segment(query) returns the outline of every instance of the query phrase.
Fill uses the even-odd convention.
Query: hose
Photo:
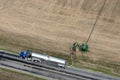
[[[93,26],[89,35],[86,41],[87,44],[88,42],[89,41],[92,34],[95,28],[100,16],[102,12],[107,0],[105,0],[100,10],[99,11],[94,24],[93,25]]]

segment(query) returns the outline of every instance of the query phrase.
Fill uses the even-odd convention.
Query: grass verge
[[[25,80],[46,80],[46,79],[39,78],[31,75],[33,75],[25,74],[25,73],[20,73],[21,72],[13,71],[13,70],[5,69],[5,68],[0,68],[0,72],[2,72],[3,74],[0,74],[0,75],[2,75],[3,78],[4,79],[5,76],[5,80],[9,80],[9,76],[11,80],[15,80],[17,78],[17,80],[23,80],[23,78],[26,78]],[[12,75],[14,75],[13,77]],[[21,78],[22,76],[23,78]],[[14,76],[17,76],[17,77]],[[8,79],[7,78],[8,77]],[[5,74],[5,75],[4,75]],[[19,77],[20,77],[20,78]]]
[[[90,70],[99,72],[113,76],[115,76],[120,77],[120,64],[116,62],[111,62],[103,60],[93,60],[91,59],[87,56],[79,56],[79,58],[76,62],[76,59],[74,59],[75,64],[74,62],[73,66],[80,68],[89,69]]]
[[[88,57],[89,56],[84,56],[78,55],[77,56],[73,56],[73,60],[74,64],[72,66],[79,68],[89,69],[93,71],[101,72],[105,74],[109,74],[108,75],[120,77],[120,64],[115,62],[108,62],[104,60],[97,60],[95,61]],[[64,54],[58,53],[60,54],[47,51],[42,51],[32,48],[28,48],[28,50],[33,51],[40,52],[56,57],[66,59],[68,62],[69,67],[71,64],[71,62],[70,55]],[[19,52],[15,51],[13,51],[5,49],[0,48],[0,49],[5,50],[16,53],[20,53]]]

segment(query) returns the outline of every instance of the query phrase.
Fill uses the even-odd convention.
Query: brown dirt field
[[[15,50],[19,50],[28,48],[32,48],[36,49],[40,51],[46,51],[61,54],[59,53],[65,54],[69,54],[69,48],[73,43],[73,42],[77,41],[81,44],[86,41],[96,19],[96,17],[104,1],[105,0],[0,0],[0,47],[3,48]],[[94,59],[103,59],[111,61],[120,62],[120,10],[120,0],[107,0],[107,1],[98,21],[95,29],[88,43],[91,51],[86,54],[84,54]]]

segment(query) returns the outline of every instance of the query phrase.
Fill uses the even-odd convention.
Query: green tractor
[[[82,52],[88,52],[89,51],[89,47],[88,47],[87,43],[83,43],[81,46],[77,43],[79,42],[74,42],[72,46],[72,51],[76,52],[77,48],[78,49]]]
[[[73,43],[72,47],[72,51],[76,52],[77,48],[79,48],[79,46],[78,42],[74,42],[76,43]]]
[[[88,43],[83,43],[80,48],[81,52],[88,52],[89,51],[88,48],[89,48],[87,44]]]

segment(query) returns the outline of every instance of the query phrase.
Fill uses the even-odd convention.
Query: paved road
[[[26,64],[21,63],[9,60],[6,59],[5,61],[5,59],[3,60],[4,59],[0,60],[0,64],[1,66],[5,66],[19,70],[24,71],[31,73],[35,75],[36,74],[37,75],[48,76],[46,77],[51,78],[51,80],[55,79],[60,80],[87,80],[81,77],[68,74],[64,74],[66,73],[62,74],[61,73],[54,71],[54,73],[51,69],[51,71],[47,71],[47,70],[43,68],[44,69],[38,68],[40,67],[33,66]]]
[[[63,75],[57,75],[60,73],[57,74],[49,73],[44,70],[40,69],[40,73],[39,71],[34,69],[29,66],[31,65],[28,65],[24,63],[25,64],[21,63],[23,64],[17,62],[17,64],[15,60],[15,62],[8,60],[7,61],[3,60],[3,62],[1,59],[0,63],[2,63],[12,65],[16,65],[13,67],[16,67],[20,69],[27,70],[29,72],[38,73],[45,76],[50,77],[61,80],[78,80],[82,79],[81,80],[85,79],[85,80],[89,78],[89,80],[120,80],[120,78],[111,76],[96,72],[93,72],[89,70],[77,69],[78,68],[69,67],[69,65],[66,69],[56,68],[58,67],[53,67],[49,65],[45,64],[39,64],[39,66],[44,67],[45,67],[56,70],[60,72],[63,72],[68,74],[69,72],[70,75],[65,75],[67,76]],[[77,79],[73,78],[76,76],[72,77],[69,76],[72,75],[70,76],[74,75],[73,74],[78,76],[76,77],[80,77],[78,79],[76,78]],[[18,57],[18,55],[14,55],[13,53],[14,57]],[[83,77],[84,77],[86,78],[81,78]]]
[[[39,75],[32,73],[21,70],[10,67],[2,65],[0,65],[0,68],[4,68],[15,71],[22,73],[24,73],[29,75],[38,77],[49,80],[58,80],[53,78],[40,75]]]

